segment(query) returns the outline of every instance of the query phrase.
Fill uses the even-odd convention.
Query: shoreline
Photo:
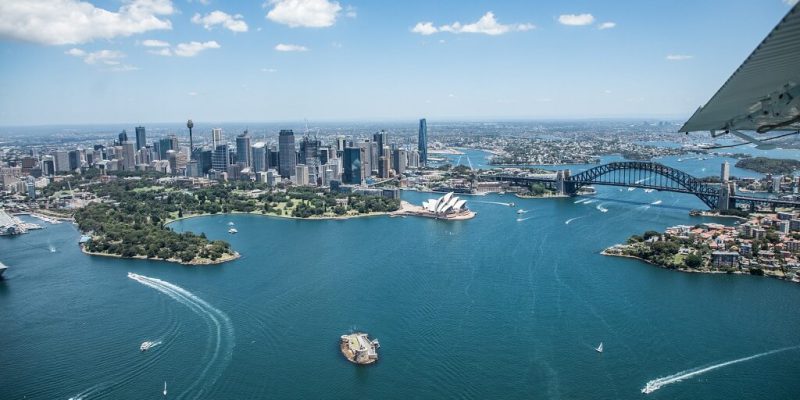
[[[610,253],[607,251],[610,247],[601,251],[600,254],[604,256],[619,257],[637,260],[661,269],[692,274],[716,274],[735,275],[758,276],[742,270],[734,271],[713,271],[711,270],[707,271],[686,269],[674,268],[669,268],[660,264],[657,264],[645,259],[631,255]],[[769,274],[765,272],[761,277],[767,277],[789,282],[798,283],[798,282],[788,279],[784,276],[780,276]]]
[[[196,261],[184,262],[178,259],[165,259],[157,257],[148,258],[147,256],[138,255],[131,257],[125,257],[121,255],[108,253],[91,252],[85,249],[85,246],[79,245],[82,253],[92,256],[99,256],[126,259],[148,260],[169,262],[183,265],[192,266],[215,265],[220,264],[237,259],[241,257],[240,253],[234,251],[232,255],[224,255],[216,260],[204,259],[200,261]]]
[[[185,215],[185,216],[173,219],[169,219],[163,224],[166,226],[175,222],[182,220],[194,218],[203,217],[222,215],[250,215],[283,219],[298,220],[314,220],[318,221],[331,220],[344,220],[356,218],[371,217],[375,217],[385,215],[390,215],[396,211],[388,212],[375,212],[364,214],[337,216],[314,216],[306,218],[272,214],[273,213],[264,214],[257,212],[248,212],[232,211],[234,212],[222,213],[209,213]]]

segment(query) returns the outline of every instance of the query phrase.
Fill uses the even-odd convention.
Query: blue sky
[[[622,1],[387,1],[273,0],[262,1],[176,0],[79,1],[75,0],[2,0],[0,8],[0,125],[165,122],[193,119],[211,121],[310,121],[431,119],[644,118],[684,118],[704,103],[792,6],[792,0]]]

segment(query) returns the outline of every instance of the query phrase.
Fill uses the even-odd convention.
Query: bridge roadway
[[[495,181],[527,186],[533,183],[540,183],[556,190],[563,194],[574,195],[584,186],[597,185],[632,187],[691,194],[696,196],[711,209],[720,209],[720,196],[727,200],[726,208],[734,208],[738,204],[748,204],[752,210],[758,205],[772,207],[780,206],[800,208],[800,201],[762,198],[732,194],[726,196],[723,186],[707,184],[684,172],[658,163],[637,161],[628,161],[624,162],[614,162],[594,167],[575,175],[571,175],[568,169],[551,174],[543,174],[528,176],[502,175],[482,176],[478,179],[485,181]]]

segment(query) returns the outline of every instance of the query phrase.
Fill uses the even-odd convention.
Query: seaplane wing
[[[679,132],[711,131],[714,136],[736,130],[754,131],[761,133],[783,130],[800,130],[800,3],[794,6],[705,105],[698,109],[682,127]]]

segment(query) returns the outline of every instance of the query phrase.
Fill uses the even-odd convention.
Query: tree
[[[695,254],[689,254],[684,260],[684,262],[685,266],[692,269],[696,269],[700,267],[702,264],[702,257],[699,256]]]

